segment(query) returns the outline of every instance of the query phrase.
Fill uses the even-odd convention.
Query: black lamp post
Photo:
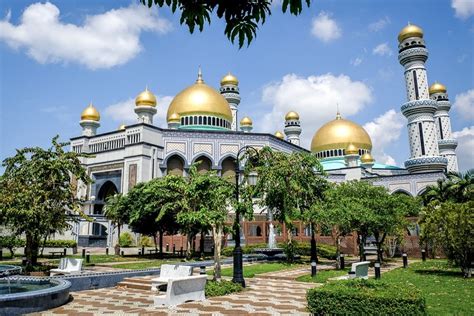
[[[232,281],[240,284],[245,288],[245,281],[243,275],[243,261],[242,250],[240,242],[240,210],[238,204],[239,200],[240,172],[240,163],[241,155],[245,154],[250,150],[255,152],[258,156],[258,151],[253,147],[249,146],[245,146],[240,149],[237,154],[235,167],[236,197],[237,205],[235,213],[234,230],[235,247],[233,253],[233,277]],[[249,184],[254,185],[256,181],[256,174],[252,172],[249,176]]]

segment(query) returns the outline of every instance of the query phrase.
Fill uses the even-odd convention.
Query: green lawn
[[[136,270],[141,269],[158,268],[163,264],[174,264],[179,262],[180,261],[172,260],[163,260],[155,259],[157,260],[141,262],[129,263],[110,265],[111,268],[132,269]]]
[[[121,257],[123,256],[109,255],[101,255],[91,254],[90,257],[90,264],[96,264],[114,262],[123,262],[138,261],[151,260],[150,258],[134,256],[127,256]],[[66,257],[73,258],[77,258],[79,259],[83,257],[80,255],[71,255],[73,256],[68,256]]]
[[[292,269],[303,265],[299,264],[275,263],[257,263],[243,267],[244,273],[245,278],[253,277],[257,274],[282,270]],[[223,276],[233,277],[233,268],[224,268],[221,271]],[[212,274],[212,271],[208,271],[208,274]]]
[[[429,260],[429,261],[410,264],[407,269],[400,268],[387,272],[382,275],[382,280],[403,285],[403,284],[412,283],[421,291],[426,299],[427,310],[430,315],[474,315],[474,279],[464,279],[459,268],[453,268],[448,266],[445,260]]]
[[[330,278],[346,275],[347,275],[350,268],[347,268],[343,270],[322,270],[318,271],[315,277],[310,276],[312,275],[305,275],[301,276],[296,279],[297,281],[306,282],[320,283],[324,283]]]

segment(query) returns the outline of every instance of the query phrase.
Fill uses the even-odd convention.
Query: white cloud
[[[329,73],[317,76],[301,77],[294,74],[287,74],[279,81],[270,83],[263,88],[262,95],[262,101],[272,107],[259,120],[254,126],[260,127],[258,131],[273,133],[277,130],[283,130],[284,124],[284,116],[290,109],[299,113],[303,130],[301,136],[301,145],[306,148],[309,148],[312,136],[323,124],[335,118],[338,103],[342,117],[348,117],[357,113],[362,110],[365,106],[371,102],[373,98],[371,89],[365,84],[359,81],[354,81],[349,77],[345,75],[335,76]]]
[[[377,162],[392,165],[396,165],[395,159],[386,153],[386,149],[398,140],[402,129],[405,124],[405,120],[402,114],[392,109],[381,115],[363,126],[370,136],[373,144],[372,153]]]
[[[389,24],[392,23],[387,15],[386,17],[382,18],[377,21],[372,23],[368,25],[369,30],[373,32],[377,32],[383,29]]]
[[[77,25],[64,22],[60,20],[60,9],[53,4],[47,2],[33,4],[27,7],[21,17],[21,21],[17,26],[9,22],[10,14],[7,14],[6,19],[0,22],[0,40],[5,42],[14,49],[25,49],[28,55],[40,63],[65,63],[72,62],[81,64],[91,69],[108,68],[126,63],[141,51],[140,34],[144,31],[163,33],[171,31],[171,24],[165,19],[158,17],[156,10],[152,10],[140,5],[132,5],[125,8],[113,9],[102,14],[92,15],[87,16],[83,25]]]
[[[377,45],[372,52],[374,55],[385,56],[391,56],[393,53],[387,42]]]
[[[135,99],[129,97],[129,99],[107,106],[104,111],[105,116],[119,123],[123,123],[132,124],[137,122],[137,116],[134,111],[135,105]],[[169,106],[174,97],[172,96],[157,96],[157,113],[154,117],[154,125],[162,127],[166,127],[167,125],[166,118],[167,110]]]
[[[474,168],[474,126],[472,126],[463,128],[461,131],[456,131],[451,135],[458,140],[458,146],[456,150],[458,160],[459,170],[464,171]]]
[[[317,17],[313,18],[312,23],[312,27],[311,31],[312,35],[324,42],[329,42],[338,38],[342,35],[342,29],[338,25],[334,19],[332,19],[330,14],[323,11]]]
[[[474,15],[474,1],[470,0],[452,0],[451,2],[451,6],[455,11],[455,15],[460,18],[462,19],[466,19],[473,15]]]
[[[351,65],[355,66],[359,66],[362,62],[364,60],[360,57],[356,57],[356,58],[350,61]]]
[[[474,120],[474,89],[471,89],[463,93],[456,95],[454,104],[454,108],[460,115],[463,119],[468,120]]]

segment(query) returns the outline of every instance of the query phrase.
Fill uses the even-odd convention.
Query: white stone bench
[[[163,264],[160,268],[160,276],[151,280],[152,282],[152,291],[159,291],[158,287],[161,285],[167,284],[170,279],[174,279],[179,278],[191,276],[193,273],[193,266],[179,265]]]
[[[61,258],[60,261],[59,265],[57,269],[52,269],[50,270],[50,274],[51,276],[63,274],[68,274],[81,273],[82,269],[83,259],[65,258]]]
[[[368,279],[368,271],[370,263],[369,261],[362,261],[364,262],[360,262],[354,263],[352,264],[350,274],[344,276],[332,278],[329,280],[343,280],[347,279],[356,278]]]
[[[159,295],[153,296],[154,302],[154,307],[171,306],[175,306],[184,303],[188,301],[200,301],[205,300],[205,287],[207,279],[207,275],[198,275],[196,276],[191,276],[169,279],[167,283],[167,289],[166,293]]]

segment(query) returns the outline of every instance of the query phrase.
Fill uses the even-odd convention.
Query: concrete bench
[[[65,258],[61,258],[60,261],[59,265],[57,269],[51,269],[50,271],[50,275],[52,276],[60,274],[68,274],[81,273],[82,269],[82,267],[83,259]]]
[[[167,290],[165,294],[153,296],[154,302],[154,307],[171,306],[175,306],[184,303],[188,301],[200,301],[205,300],[205,287],[207,280],[207,275],[199,275],[197,276],[191,276],[169,279],[167,283]]]
[[[370,263],[369,261],[365,261],[361,262],[353,263],[351,267],[351,270],[348,275],[332,278],[329,279],[331,280],[344,280],[356,278],[368,279],[368,271]]]
[[[191,276],[193,273],[193,267],[184,265],[177,265],[163,264],[160,268],[160,276],[151,280],[152,282],[152,291],[158,291],[159,286],[162,285],[167,284],[170,279],[174,279],[179,278]]]

